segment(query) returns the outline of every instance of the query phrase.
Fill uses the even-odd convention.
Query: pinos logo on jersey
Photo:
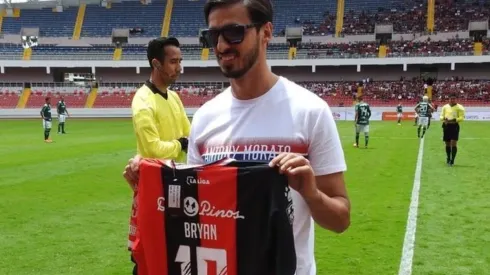
[[[210,183],[210,181],[206,179],[200,179],[202,178],[197,179],[191,176],[188,176],[186,181],[188,185],[199,184],[205,185],[209,185]]]
[[[198,214],[201,216],[206,216],[220,218],[242,219],[246,219],[244,216],[240,215],[239,211],[236,211],[229,209],[228,210],[216,209],[216,207],[211,205],[210,201],[203,201],[199,204],[196,199],[187,196],[184,200],[184,212],[187,216],[192,217],[196,216]]]
[[[190,197],[186,197],[184,200],[184,213],[189,216],[192,217],[196,216],[199,211],[199,207],[198,203],[195,198]]]
[[[157,210],[163,212],[165,211],[165,198],[163,197],[159,197],[157,200]]]

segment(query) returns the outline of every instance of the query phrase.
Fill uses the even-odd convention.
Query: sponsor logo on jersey
[[[204,200],[199,204],[195,198],[191,197],[186,197],[184,200],[184,207],[183,205],[184,212],[187,216],[192,217],[197,216],[195,215],[214,217],[220,218],[241,219],[245,219],[245,216],[240,215],[239,211],[236,211],[229,209],[228,210],[218,209],[214,206],[208,201]]]
[[[189,185],[199,184],[200,185],[209,185],[210,183],[210,181],[209,180],[200,178],[196,179],[196,178],[192,176],[188,176],[186,182]]]
[[[165,211],[165,198],[163,197],[159,197],[157,200],[157,210],[163,212]]]

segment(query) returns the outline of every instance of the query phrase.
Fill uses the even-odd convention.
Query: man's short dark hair
[[[204,12],[206,24],[209,24],[209,15],[214,8],[232,5],[240,3],[244,5],[248,11],[251,22],[261,26],[269,22],[273,22],[273,6],[271,0],[207,0],[204,6]]]
[[[152,59],[157,59],[158,61],[163,62],[165,56],[164,51],[165,47],[170,46],[180,47],[180,44],[177,38],[171,37],[160,37],[162,38],[157,38],[150,41],[147,48],[147,55],[148,61],[150,65],[150,68],[153,69]]]
[[[457,98],[457,94],[455,93],[451,93],[449,96],[449,98]]]

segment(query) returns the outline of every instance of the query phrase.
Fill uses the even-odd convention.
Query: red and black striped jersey
[[[286,177],[266,164],[241,163],[237,162],[219,163],[190,167],[176,167],[162,161],[144,160],[140,167],[140,178],[138,186],[136,222],[136,239],[131,250],[138,267],[138,275],[284,275],[294,275],[296,270],[296,257],[291,220],[292,203]]]

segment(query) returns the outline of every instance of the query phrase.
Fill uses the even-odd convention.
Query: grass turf
[[[135,142],[130,120],[69,120],[66,125],[67,135],[59,135],[52,131],[53,144],[44,144],[41,123],[37,120],[2,120],[0,174],[0,243],[2,244],[0,274],[130,274],[131,266],[126,244],[131,192],[121,177],[122,168],[135,151]],[[338,235],[316,228],[316,255],[319,274],[397,274],[399,266],[419,144],[412,122],[407,120],[401,127],[392,122],[372,122],[369,149],[353,149],[354,131],[352,122],[339,122],[338,126],[342,139],[348,165],[346,180],[352,204],[352,225],[345,234]],[[440,124],[434,122],[426,136],[413,274],[484,274],[490,270],[490,223],[486,222],[490,214],[489,162],[490,124],[481,122],[466,122],[462,125],[460,145],[455,167],[445,167],[445,152],[441,137]]]

